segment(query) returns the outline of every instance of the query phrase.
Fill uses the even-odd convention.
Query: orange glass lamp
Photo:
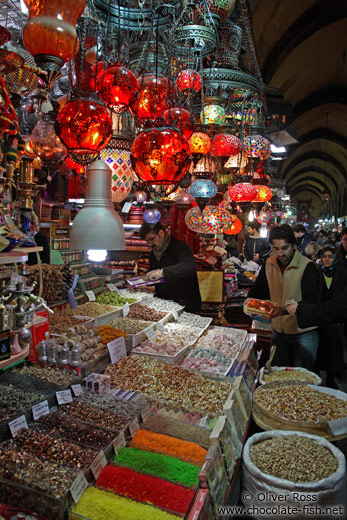
[[[72,59],[78,47],[76,28],[76,24],[77,20],[84,10],[87,0],[23,0],[29,11],[29,19],[24,27],[22,35],[23,41],[26,48],[32,55],[37,63],[41,68],[49,73],[48,76],[49,81],[55,78],[59,77],[61,68],[64,64]]]
[[[254,186],[257,190],[257,195],[255,199],[253,199],[253,202],[262,202],[264,203],[269,201],[272,197],[272,191],[267,185],[263,184],[255,185]]]
[[[191,153],[202,154],[206,155],[209,151],[211,146],[211,141],[209,137],[206,133],[200,132],[194,132],[188,141]]]
[[[226,234],[229,235],[235,235],[239,233],[241,231],[242,227],[242,223],[240,219],[236,218],[237,219],[233,221],[231,226],[223,232]]]

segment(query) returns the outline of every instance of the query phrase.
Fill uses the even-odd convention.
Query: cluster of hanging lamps
[[[248,182],[241,182],[243,183],[238,183],[233,186],[229,187],[229,195],[231,200],[237,203],[252,202],[256,197],[258,192],[256,187],[252,184]]]
[[[253,202],[262,203],[269,202],[272,197],[272,190],[265,184],[255,184],[253,185],[257,190],[257,194]]]
[[[226,114],[224,109],[221,105],[213,104],[206,104],[203,108],[200,114],[200,120],[202,124],[207,125],[222,125],[226,120]]]
[[[154,120],[160,116],[168,108],[168,99],[172,98],[173,90],[173,86],[166,77],[160,74],[153,74],[149,73],[139,77],[137,80],[138,90],[134,97],[130,100],[130,107],[131,111],[139,121],[141,123],[148,119],[150,120]]]
[[[225,230],[224,231],[225,234],[230,235],[235,235],[239,233],[242,229],[242,223],[240,219],[236,217],[234,218],[236,219],[232,219],[232,223],[230,227]],[[234,217],[234,216],[235,215],[231,216]]]
[[[129,195],[134,181],[134,172],[131,163],[130,155],[131,141],[118,135],[114,135],[109,142],[106,147],[99,152],[99,156],[111,169],[111,191],[112,201],[115,203],[120,203]]]

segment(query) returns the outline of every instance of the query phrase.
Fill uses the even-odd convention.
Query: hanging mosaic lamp
[[[230,157],[226,163],[224,164],[224,168],[232,168],[239,169],[241,170],[247,166],[248,161],[247,157],[246,157],[240,153],[238,154]]]
[[[217,193],[217,188],[214,182],[209,179],[196,179],[191,185],[189,189],[189,193],[195,198],[199,198],[210,199],[214,197]]]
[[[194,132],[188,141],[191,153],[202,154],[206,155],[209,151],[211,146],[211,141],[209,137],[206,133],[200,132]]]
[[[242,149],[243,153],[246,157],[259,158],[265,159],[269,157],[271,153],[270,142],[260,134],[253,134],[255,135],[250,135],[246,137],[242,141]]]
[[[264,203],[269,201],[272,197],[272,190],[265,184],[258,184],[260,185],[253,184],[253,185],[257,190],[257,195],[255,199],[253,199],[253,202],[262,202]]]
[[[235,135],[222,133],[214,136],[212,140],[210,154],[215,157],[227,157],[234,156],[238,155],[241,150],[242,144],[240,140]]]
[[[207,125],[221,125],[225,122],[226,118],[226,114],[224,109],[222,106],[213,104],[207,104],[203,109],[200,114],[200,120],[202,124]]]
[[[55,129],[58,135],[69,151],[78,155],[86,153],[95,154],[108,144],[112,136],[112,119],[107,108],[101,104],[93,100],[75,99],[67,102],[59,111],[55,125]]]
[[[29,19],[24,27],[22,34],[23,43],[26,48],[34,58],[37,64],[44,70],[48,72],[48,83],[60,76],[60,70],[62,66],[73,58],[74,54],[78,48],[78,42],[76,30],[76,24],[77,20],[84,10],[86,4],[86,0],[76,0],[73,2],[66,0],[23,0],[29,11]]]
[[[176,200],[176,204],[182,206],[188,206],[194,199],[193,197],[186,188],[182,188],[181,191],[180,195],[178,196]]]
[[[211,234],[222,233],[232,225],[232,222],[230,214],[217,206],[207,206],[201,211],[199,207],[195,207],[188,210],[185,217],[185,221],[189,229],[195,232],[205,234]]]
[[[196,71],[192,69],[185,69],[180,72],[176,80],[176,86],[178,90],[185,93],[190,91],[198,92],[201,88],[201,79],[200,74]]]
[[[209,155],[204,155],[192,169],[191,167],[191,173],[193,177],[206,179],[211,178],[216,174],[218,174],[220,170],[220,165],[217,160]]]
[[[159,185],[151,184],[147,184],[146,188],[149,193],[150,193],[151,197],[151,199],[157,202],[159,202],[163,200],[172,200],[168,198],[171,197],[177,188],[177,184],[163,184]]]
[[[242,224],[241,220],[237,218],[237,219],[233,221],[231,226],[223,232],[226,234],[229,235],[234,235],[239,233],[242,229]]]
[[[178,186],[175,190],[167,195],[163,200],[172,201],[177,201],[179,197],[180,197],[182,192],[182,188]]]
[[[111,190],[112,202],[116,203],[120,203],[127,197],[131,190],[134,179],[134,172],[131,163],[130,155],[131,145],[131,141],[117,135],[114,135],[106,147],[99,152],[99,156],[111,169]]]
[[[115,111],[124,110],[129,106],[130,100],[136,93],[138,90],[137,80],[134,74],[127,68],[121,65],[115,65],[108,68],[102,73],[97,82],[97,86],[99,95],[107,105]]]
[[[54,119],[52,115],[46,114],[42,120],[38,121],[31,133],[31,146],[36,155],[43,160],[56,161],[64,157],[67,152],[66,148],[56,133]]]
[[[239,183],[229,188],[229,195],[232,201],[237,203],[246,202],[252,202],[256,198],[257,194],[257,189],[251,184],[247,182],[242,182],[244,183]]]
[[[207,6],[210,12],[214,14],[219,16],[220,20],[223,21],[233,9],[235,5],[236,1],[237,0],[206,0]]]
[[[168,107],[168,101],[173,93],[172,85],[166,77],[162,75],[146,74],[137,79],[138,91],[134,97],[130,102],[130,108],[133,114],[142,122],[147,119],[152,120],[163,114],[163,113]]]
[[[134,170],[141,179],[147,183],[158,184],[170,184],[177,183],[179,179],[185,175],[191,163],[190,151],[188,142],[182,134],[177,129],[169,127],[162,127],[158,128],[151,128],[143,131],[138,134],[131,148],[131,159]]]
[[[143,221],[149,224],[155,224],[159,222],[161,218],[161,214],[159,210],[155,208],[149,208],[151,209],[146,209],[143,214]]]
[[[192,136],[194,129],[194,123],[190,112],[182,108],[175,107],[165,111],[163,115],[164,119],[168,125],[178,128],[182,132],[184,136],[187,140]]]

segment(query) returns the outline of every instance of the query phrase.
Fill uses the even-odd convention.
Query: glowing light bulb
[[[252,210],[250,210],[248,217],[248,219],[251,223],[254,219],[254,211]]]
[[[88,259],[94,262],[101,262],[105,260],[107,253],[107,251],[105,250],[88,250],[87,253]]]

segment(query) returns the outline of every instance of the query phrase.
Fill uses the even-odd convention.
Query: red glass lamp
[[[164,119],[168,125],[172,126],[176,126],[183,134],[186,139],[188,139],[192,136],[194,128],[194,123],[190,112],[182,108],[175,107],[165,111],[163,115]]]
[[[138,89],[137,79],[131,71],[125,67],[120,65],[115,65],[105,70],[97,81],[98,92],[100,97],[115,111],[126,109],[129,105],[131,97],[135,95]]]
[[[75,162],[71,157],[67,156],[66,157],[64,161],[66,166],[71,170],[75,170],[76,172],[77,173],[83,175],[85,174],[85,167]]]
[[[197,71],[190,69],[185,69],[180,72],[176,80],[176,86],[179,91],[186,92],[192,91],[197,92],[201,89],[201,79],[200,75]]]
[[[236,218],[237,219],[233,221],[231,226],[223,232],[226,234],[231,235],[233,235],[238,234],[242,229],[242,223],[240,219]]]
[[[247,182],[239,183],[229,188],[229,195],[231,199],[235,202],[239,203],[244,202],[252,202],[256,197],[258,192],[254,185]]]
[[[177,183],[180,178],[184,176],[190,166],[191,160],[189,146],[187,141],[184,137],[177,129],[169,127],[162,127],[158,128],[150,128],[139,133],[132,146],[131,153],[131,159],[134,170],[143,181],[152,184],[172,184]]]
[[[76,31],[76,24],[77,20],[82,13],[86,4],[86,0],[49,0],[24,0],[25,5],[29,8],[29,19],[24,28],[22,34],[23,41],[26,48],[32,55],[39,66],[45,70],[52,71],[52,75],[57,74],[59,76],[60,70],[64,63],[70,61],[78,47],[78,43]]]
[[[46,114],[42,120],[38,121],[31,133],[31,146],[36,155],[43,160],[50,161],[56,161],[62,158],[66,155],[67,151],[64,145],[55,130],[54,120],[52,118],[52,114]]]
[[[74,99],[67,102],[59,111],[55,125],[56,132],[68,149],[76,154],[95,154],[108,144],[112,136],[112,119],[109,112],[106,107],[93,100]]]
[[[211,148],[210,152],[212,156],[217,157],[229,157],[237,155],[241,151],[242,145],[241,141],[234,135],[230,134],[221,133],[214,136],[211,144]]]
[[[259,185],[253,185],[257,190],[257,195],[255,199],[253,199],[253,202],[262,202],[264,203],[268,201],[272,198],[272,191],[267,185],[263,184]]]
[[[170,89],[169,80],[165,76],[152,74],[147,74],[137,79],[138,91],[134,99],[131,100],[130,105],[131,110],[136,117],[141,121],[147,119],[152,120],[163,114],[163,113],[168,107],[168,99],[170,96],[172,89],[172,84]]]
[[[190,138],[189,141],[189,145],[191,153],[204,154],[204,155],[208,153],[210,149],[211,145],[211,141],[208,135],[202,132],[194,132]]]

